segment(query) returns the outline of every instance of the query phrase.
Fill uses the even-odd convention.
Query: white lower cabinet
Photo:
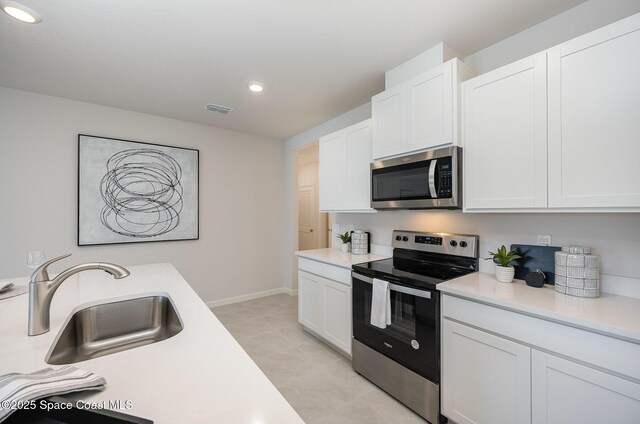
[[[443,414],[456,424],[615,424],[640,423],[640,345],[514,312],[455,297],[443,295],[441,401]]]
[[[531,424],[530,348],[525,346],[449,320],[443,320],[442,366],[443,382],[442,408],[443,414],[459,424],[503,423],[516,424]]]
[[[311,331],[345,353],[351,356],[352,321],[351,286],[347,284],[305,271],[298,270],[298,281],[299,321],[306,329]],[[337,268],[330,265],[323,265],[326,267]],[[347,274],[350,270],[344,270]]]
[[[323,288],[323,282],[318,276],[304,272],[299,272],[298,279],[298,307],[299,321],[302,325],[315,332],[320,333],[320,329],[322,325],[321,318],[321,302],[319,302]]]
[[[327,279],[323,279],[322,296],[322,327],[321,334],[331,343],[345,352],[350,354],[351,350],[351,338],[352,334],[351,321],[351,288],[341,283],[333,281]]]
[[[543,352],[533,350],[531,371],[532,375],[532,424],[577,424],[600,423],[640,423],[640,385],[622,378],[600,371],[590,367]]]

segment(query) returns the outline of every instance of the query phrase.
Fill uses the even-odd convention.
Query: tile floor
[[[297,298],[283,294],[248,301],[214,308],[213,312],[298,413],[307,424],[361,424],[396,424],[427,423],[423,419],[352,370],[350,360],[303,330],[297,319]]]

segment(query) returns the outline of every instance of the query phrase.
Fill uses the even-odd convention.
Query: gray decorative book
[[[526,276],[529,272],[534,272],[539,268],[546,276],[546,284],[555,284],[555,268],[554,255],[556,251],[560,251],[561,247],[530,245],[512,244],[510,248],[516,251],[518,255],[522,256],[523,258],[513,262],[515,270],[515,274],[514,278],[524,280]]]

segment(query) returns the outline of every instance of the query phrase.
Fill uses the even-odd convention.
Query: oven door
[[[353,337],[357,340],[437,384],[439,380],[440,363],[439,326],[439,293],[435,291],[412,288],[394,283],[390,284],[391,312],[391,324],[387,325],[386,329],[381,329],[370,324],[372,293],[372,278],[352,271],[352,289]]]

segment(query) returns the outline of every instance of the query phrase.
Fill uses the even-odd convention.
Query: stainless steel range
[[[478,271],[478,236],[405,231],[395,230],[393,234],[393,258],[354,265],[352,269],[353,332],[352,351],[354,370],[364,376],[433,424],[441,422],[440,407],[440,297],[436,284]],[[380,308],[381,296],[387,307]],[[381,321],[379,313],[386,316]]]

